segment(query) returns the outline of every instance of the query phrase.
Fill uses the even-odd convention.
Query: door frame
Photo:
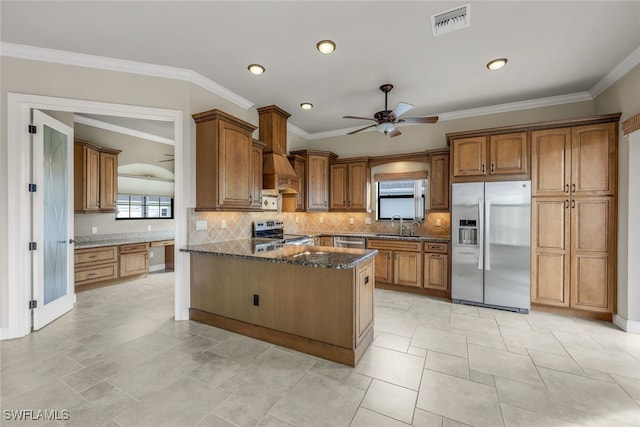
[[[189,273],[186,256],[176,250],[186,244],[187,217],[185,195],[188,194],[184,164],[185,155],[183,111],[158,108],[137,106],[18,93],[7,93],[7,130],[8,134],[7,163],[7,251],[7,289],[6,300],[7,320],[6,327],[0,329],[0,339],[18,338],[31,333],[31,315],[28,303],[31,297],[32,275],[31,253],[27,250],[31,235],[32,216],[23,214],[31,211],[31,197],[27,190],[31,177],[31,154],[30,145],[31,136],[27,130],[30,123],[32,109],[106,115],[173,122],[174,126],[175,156],[175,194],[174,199],[175,255],[174,320],[187,320],[189,304]]]

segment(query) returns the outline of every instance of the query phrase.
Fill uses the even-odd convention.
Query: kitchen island
[[[259,249],[254,238],[188,246],[180,250],[190,253],[191,279],[191,296],[190,319],[351,366],[355,366],[373,340],[374,259],[377,251],[371,250],[294,245],[286,245],[268,250]]]

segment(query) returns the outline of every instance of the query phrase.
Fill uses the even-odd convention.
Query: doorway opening
[[[32,199],[27,191],[20,191],[29,187],[32,177],[31,168],[28,164],[30,157],[30,136],[28,132],[32,111],[38,110],[88,115],[99,115],[112,117],[164,122],[172,124],[174,140],[175,179],[174,215],[175,229],[174,240],[176,249],[186,244],[186,206],[184,198],[185,191],[183,124],[183,115],[181,111],[156,108],[144,107],[23,94],[9,93],[7,98],[8,116],[8,195],[8,221],[11,226],[8,231],[7,248],[8,260],[6,298],[2,308],[7,314],[7,319],[0,331],[0,339],[19,338],[31,332],[31,311],[29,304],[33,279],[33,260],[30,252],[23,249],[28,246],[31,237],[32,215],[26,215],[32,209]],[[174,251],[175,282],[174,287],[174,320],[188,320],[188,274],[184,254]]]

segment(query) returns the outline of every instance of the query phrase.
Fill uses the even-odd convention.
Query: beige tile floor
[[[610,324],[535,312],[525,315],[460,305],[421,296],[382,290],[376,290],[375,342],[355,369],[302,354],[190,321],[173,322],[173,274],[163,273],[125,284],[79,293],[77,308],[49,326],[22,339],[1,342],[1,409],[69,410],[70,420],[34,423],[28,425],[116,426],[407,426],[640,426],[640,336],[619,331]],[[1,425],[24,425],[7,420],[3,410]]]

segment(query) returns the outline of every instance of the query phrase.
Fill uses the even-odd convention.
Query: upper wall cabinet
[[[329,211],[330,174],[330,163],[338,157],[335,153],[325,151],[309,150],[291,151],[292,156],[299,155],[304,159],[304,169],[305,175],[304,177],[305,211],[310,212],[325,212]]]
[[[353,158],[351,159],[342,159],[331,164],[330,169],[330,211],[339,211],[366,212],[368,205],[368,197],[370,193],[370,170],[368,164],[368,158]]]
[[[448,135],[451,145],[452,158],[451,160],[453,181],[481,181],[529,179],[528,169],[529,157],[527,132],[508,133],[488,135],[483,131],[478,135],[472,135],[472,131],[457,135],[452,133]]]
[[[117,211],[117,175],[119,150],[104,148],[83,140],[75,140],[74,149],[74,213],[112,213]]]
[[[252,133],[257,127],[219,110],[216,109],[192,115],[197,126],[196,133],[196,211],[238,211],[259,210],[258,203],[254,200],[262,186],[262,171],[254,171],[258,166],[258,149],[252,139]]]
[[[429,179],[430,185],[430,197],[431,201],[429,211],[449,211],[450,204],[449,203],[450,182],[449,175],[449,153],[444,153],[442,154],[434,154],[430,155],[430,175]]]

